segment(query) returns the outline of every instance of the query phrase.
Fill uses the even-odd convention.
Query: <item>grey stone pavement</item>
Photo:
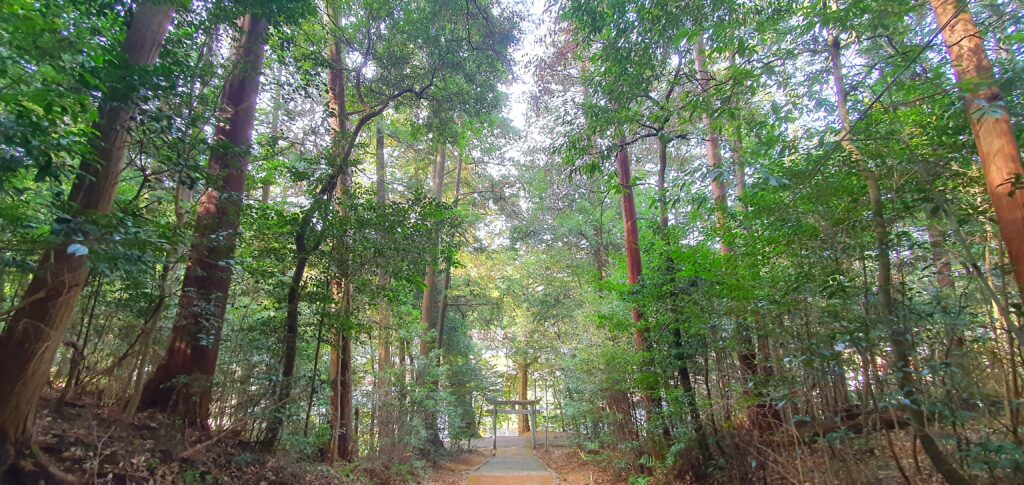
[[[468,478],[467,485],[553,485],[558,483],[558,477],[534,456],[529,435],[523,436],[499,436],[495,455],[476,470]],[[549,433],[549,446],[565,446],[569,443],[567,435],[560,433]],[[471,442],[475,448],[487,450],[492,448],[492,438],[482,438]],[[544,448],[543,433],[538,433],[537,449]]]

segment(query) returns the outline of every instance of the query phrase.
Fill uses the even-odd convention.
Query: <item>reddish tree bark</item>
[[[620,146],[616,156],[616,163],[619,182],[622,192],[622,211],[624,224],[625,244],[628,283],[632,286],[638,285],[642,269],[636,211],[631,176],[630,160],[627,146],[620,139]],[[641,316],[638,306],[631,309],[634,325],[634,344],[637,352],[644,352],[647,348],[644,333],[639,327]],[[641,389],[641,398],[646,417],[648,417],[657,399],[656,391],[652,389]],[[643,367],[650,369],[653,364],[646,360]]]
[[[612,417],[611,421],[612,434],[618,443],[625,444],[639,440],[639,435],[636,424],[633,417],[633,408],[629,394],[617,389],[610,389],[606,398],[605,407]]]
[[[355,455],[355,434],[352,376],[352,340],[347,330],[338,330],[335,336],[335,345],[331,353],[331,369],[332,393],[330,402],[332,407],[332,452],[337,460],[350,461]]]
[[[337,262],[337,275],[331,282],[335,311],[341,316],[342,328],[334,328],[330,370],[332,395],[331,399],[332,447],[331,456],[346,462],[354,458],[356,437],[352,388],[352,342],[350,325],[352,289],[349,272],[348,241],[342,240],[333,247]],[[351,170],[347,158],[343,158],[342,148],[348,136],[358,136],[349,132],[347,106],[345,61],[345,47],[341,38],[336,38],[328,53],[331,68],[328,73],[328,102],[331,115],[330,122],[333,137],[334,153],[340,163],[339,178],[335,193],[339,217],[347,216],[346,199],[349,193],[352,180]],[[328,21],[335,25],[341,20],[331,6],[328,10]]]
[[[206,429],[212,395],[211,382],[215,371],[223,322],[232,274],[232,263],[237,239],[248,164],[259,85],[269,24],[265,20],[247,15],[240,20],[242,33],[234,48],[234,61],[220,98],[222,119],[216,127],[213,147],[207,168],[212,184],[202,195],[197,205],[196,225],[185,273],[178,311],[167,351],[161,363],[144,387],[141,405],[146,408],[155,408],[180,414],[190,426]]]
[[[1019,290],[1024,293],[1024,199],[1010,195],[1015,185],[1019,186],[1024,175],[1021,165],[1021,156],[1006,104],[996,81],[992,65],[985,50],[984,39],[967,8],[959,9],[961,2],[954,0],[932,0],[931,4],[940,27],[944,26],[942,33],[957,79],[964,87],[965,105],[983,169],[986,183],[1002,238],[1005,244]]]
[[[15,447],[23,451],[31,439],[37,402],[48,376],[51,364],[70,316],[79,298],[89,272],[85,257],[68,251],[69,241],[60,241],[45,251],[17,308],[9,319],[0,339],[0,395],[5,397],[0,401],[0,457],[11,455],[3,450]],[[131,119],[139,106],[135,92],[109,92],[99,106],[99,119],[95,126],[97,134],[92,143],[95,159],[82,160],[68,199],[70,210],[80,216],[110,214],[121,172],[129,136]],[[131,21],[121,50],[128,68],[119,74],[125,77],[133,76],[132,66],[150,65],[155,62],[173,17],[174,9],[171,3],[143,1],[138,7]],[[6,460],[0,458],[0,473],[7,466]]]
[[[642,271],[636,211],[631,180],[631,170],[628,149],[624,144],[619,147],[616,157],[616,164],[619,183],[622,193],[622,209],[625,239],[625,251],[627,266],[628,281],[630,285],[637,285]],[[644,336],[641,329],[634,327],[634,336],[636,348],[639,352],[645,349]],[[639,308],[634,307],[632,313],[634,324],[638,324],[640,320]]]

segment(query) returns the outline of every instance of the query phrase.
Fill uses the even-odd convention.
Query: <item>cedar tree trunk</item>
[[[434,256],[435,262],[426,268],[424,283],[425,287],[421,307],[421,321],[424,333],[420,342],[421,370],[417,375],[417,379],[422,384],[427,382],[424,375],[428,372],[429,364],[427,358],[435,346],[437,337],[431,338],[431,333],[439,330],[439,301],[438,280],[435,268],[439,241],[435,241]],[[439,201],[443,198],[446,158],[446,149],[444,144],[439,144],[437,155],[432,174],[432,196]],[[436,449],[443,448],[443,442],[440,437],[437,413],[431,410],[425,410],[423,418],[427,434],[427,446]],[[437,382],[430,382],[429,385],[436,387]]]
[[[144,387],[140,406],[180,414],[189,426],[208,429],[209,408],[212,398],[212,381],[215,371],[223,322],[232,275],[232,266],[239,227],[259,85],[269,24],[262,19],[247,15],[240,20],[241,34],[234,48],[233,64],[220,97],[222,120],[217,124],[207,170],[212,182],[199,199],[193,241],[189,254],[177,313],[167,351],[161,363]]]
[[[18,306],[9,319],[0,339],[0,394],[0,403],[0,457],[12,455],[4,451],[13,448],[26,450],[32,435],[37,401],[48,378],[51,364],[68,322],[81,293],[89,272],[85,256],[69,250],[69,241],[60,241],[45,251]],[[95,159],[82,160],[69,197],[69,207],[80,215],[105,215],[111,211],[121,173],[129,136],[131,120],[137,109],[136,93],[117,93],[110,91],[99,106],[99,119],[95,126],[97,137],[91,142]],[[134,76],[133,67],[154,64],[173,17],[174,9],[171,3],[144,1],[138,7],[129,25],[121,50],[127,68],[118,75],[125,78]],[[0,458],[0,473],[6,468],[8,460]]]
[[[966,6],[961,11],[957,0],[931,0],[939,27],[945,27],[942,32],[956,77],[964,89],[966,109],[983,169],[986,183],[1002,238],[1007,249],[1019,291],[1024,291],[1024,200],[1013,195],[1014,186],[1020,187],[1023,174],[1021,156],[1006,104],[997,85],[991,63],[985,50],[984,39]]]

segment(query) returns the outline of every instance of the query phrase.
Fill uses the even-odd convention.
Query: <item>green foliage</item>
[[[17,0],[0,7],[0,134],[0,189],[6,197],[18,197],[32,190],[28,180],[38,182],[66,180],[71,174],[75,162],[89,153],[89,140],[93,132],[90,124],[98,118],[93,103],[98,94],[109,89],[101,79],[117,62],[117,52],[111,47],[117,45],[123,32],[116,16],[104,10],[99,2],[34,2]],[[30,179],[17,176],[24,171],[30,175]]]
[[[155,66],[129,67],[118,48],[135,3],[99,0],[8,1],[0,7],[0,271],[0,311],[17,306],[42,251],[56,241],[71,241],[68,252],[88,259],[92,274],[65,337],[84,346],[83,393],[124,401],[138,369],[152,369],[176,319],[182,265],[189,257],[196,198],[221,180],[206,168],[218,114],[221,81],[236,67],[223,55],[243,13],[266,18],[273,24],[252,146],[237,148],[251,157],[238,242],[216,377],[212,425],[256,442],[279,405],[286,424],[280,447],[308,462],[320,461],[332,441],[332,360],[342,334],[353,341],[353,406],[359,409],[359,462],[337,469],[335,479],[420,480],[432,415],[452,448],[490,431],[485,398],[517,398],[520,369],[526,369],[529,396],[543,400],[542,425],[572,433],[578,446],[634,483],[745,479],[798,466],[822,483],[860,467],[858,449],[879,441],[869,422],[919,407],[959,468],[994,483],[1021,473],[1019,344],[993,305],[1019,310],[968,125],[1022,112],[1019,6],[1002,0],[969,5],[995,58],[996,81],[956,83],[926,5],[886,0],[822,2],[568,0],[549,5],[537,27],[508,2],[444,0],[235,1],[182,4]],[[139,104],[112,215],[79,214],[66,200],[78,166],[90,162],[100,102]],[[274,401],[282,382],[282,329],[297,259],[307,265],[299,286],[297,352],[290,399]],[[919,403],[911,402],[893,370],[891,332],[897,325],[910,330]],[[628,283],[620,196],[636,197],[642,266],[639,284]],[[843,140],[826,41],[840,42],[852,130]],[[325,96],[330,69],[344,73],[346,129],[335,133]],[[443,325],[426,329],[421,311],[428,266],[444,284],[433,306]],[[881,319],[879,274],[881,246],[892,262],[893,315]],[[431,168],[440,147],[449,155],[442,200],[429,196]],[[992,87],[1004,92],[965,117],[960,93]],[[527,123],[514,128],[501,112],[522,105],[512,81],[526,81]],[[619,183],[612,155],[624,146],[632,158],[631,191]],[[864,172],[879,177],[882,219],[869,203]],[[184,470],[180,482],[208,483],[209,472]],[[384,132],[383,171],[376,174],[378,122]],[[899,479],[871,461],[872,480]],[[70,353],[62,347],[53,375],[64,373]],[[724,186],[726,204],[711,200],[711,184]],[[235,467],[258,466],[253,455],[238,455]],[[342,66],[332,66],[328,49],[341,48]],[[1024,183],[1018,173],[1005,181],[1015,193]],[[771,430],[757,427],[758,413],[771,416]],[[152,343],[139,352],[147,328],[156,328]],[[709,140],[723,159],[709,166]],[[376,178],[388,191],[386,202],[377,201]],[[825,471],[812,460],[828,452]],[[702,55],[707,75],[695,68]]]

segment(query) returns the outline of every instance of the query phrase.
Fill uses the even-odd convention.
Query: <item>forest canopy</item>
[[[5,0],[0,12],[0,483],[486,483],[490,452],[566,483],[652,483],[1018,483],[1024,475],[1024,303],[1024,175],[1019,146],[1024,108],[1024,7],[1018,0],[750,0],[202,0]],[[542,437],[545,451],[505,455]]]

